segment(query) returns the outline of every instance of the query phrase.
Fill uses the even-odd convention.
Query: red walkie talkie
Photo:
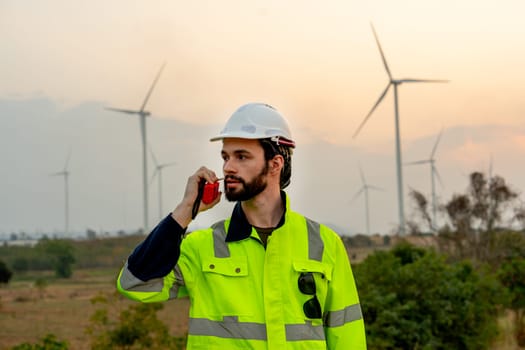
[[[202,202],[206,204],[210,204],[211,203],[216,199],[219,194],[219,182],[217,181],[213,183],[206,183],[204,186],[202,198]]]
[[[194,219],[198,213],[199,206],[201,201],[205,204],[210,204],[216,199],[219,194],[219,182],[222,178],[213,183],[208,183],[203,180],[199,183],[198,194],[193,206],[192,213],[192,219]]]

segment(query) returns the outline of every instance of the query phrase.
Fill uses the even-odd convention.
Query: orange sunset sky
[[[0,5],[0,77],[0,98],[10,101],[46,97],[65,109],[90,101],[123,108],[138,109],[156,73],[165,61],[167,65],[147,105],[154,118],[171,119],[202,125],[220,125],[237,106],[249,101],[264,101],[275,106],[288,117],[300,146],[322,141],[338,146],[351,146],[369,152],[392,155],[394,134],[393,94],[391,90],[356,139],[351,136],[389,82],[370,26],[373,22],[393,78],[446,79],[449,83],[405,84],[399,87],[400,118],[403,148],[423,137],[433,138],[442,129],[494,125],[504,127],[487,140],[468,140],[447,154],[449,160],[465,164],[465,168],[487,165],[487,154],[511,153],[519,160],[525,153],[525,136],[516,130],[524,127],[525,107],[524,89],[525,85],[525,2],[518,0],[456,0],[424,1],[418,0],[322,1],[242,1],[238,0],[204,1],[100,1],[35,1],[1,0]],[[522,179],[523,172],[517,164],[511,179]]]
[[[221,122],[232,107],[248,100],[264,100],[276,105],[288,115],[295,127],[306,128],[332,142],[352,142],[348,137],[371,107],[388,82],[370,26],[373,21],[394,78],[448,78],[449,84],[406,85],[401,87],[400,95],[403,135],[409,138],[431,133],[453,124],[502,123],[511,124],[522,123],[525,106],[522,89],[525,81],[525,25],[520,17],[525,11],[525,4],[517,0],[489,1],[469,0],[419,1],[415,0],[391,1],[180,1],[4,1],[0,3],[0,34],[3,41],[0,94],[7,97],[43,94],[66,104],[96,99],[120,106],[138,107],[153,77],[162,63],[167,62],[166,70],[148,106],[160,118],[176,118],[200,123]],[[362,135],[362,142],[391,137],[392,101],[389,95]]]

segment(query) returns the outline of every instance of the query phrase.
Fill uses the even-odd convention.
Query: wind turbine
[[[68,169],[69,159],[70,159],[71,151],[69,151],[67,156],[66,159],[65,165],[63,170],[55,173],[49,174],[52,176],[62,176],[64,177],[65,199],[65,230],[64,234],[67,236],[69,232],[69,179],[69,175],[70,173]]]
[[[370,235],[370,226],[369,203],[369,194],[368,192],[370,189],[384,191],[383,189],[372,185],[369,185],[366,181],[362,170],[360,166],[359,165],[359,170],[362,183],[362,186],[357,193],[353,196],[352,200],[354,200],[362,193],[364,194],[365,204],[366,226],[366,231],[367,235]]]
[[[162,170],[167,167],[172,166],[176,164],[176,162],[171,162],[160,164],[158,162],[150,146],[150,152],[153,160],[155,164],[155,170],[152,176],[150,184],[153,181],[156,176],[158,176],[158,186],[159,206],[159,220],[162,219],[163,212],[162,203]]]
[[[396,159],[397,181],[398,202],[399,220],[399,229],[402,236],[405,232],[405,217],[404,212],[403,189],[402,163],[401,146],[399,123],[398,96],[398,86],[404,83],[416,83],[449,82],[446,80],[412,79],[414,78],[395,79],[393,78],[389,68],[377,35],[373,25],[371,23],[372,30],[381,55],[384,67],[389,78],[389,82],[377,101],[354,133],[353,138],[355,138],[386,95],[390,87],[393,86],[394,94],[395,127],[396,147]]]
[[[147,147],[146,124],[146,118],[152,114],[150,112],[145,110],[146,105],[157,82],[165,66],[165,62],[161,67],[154,80],[146,96],[142,105],[139,110],[134,110],[115,108],[108,107],[105,109],[109,110],[129,114],[137,114],[140,118],[140,127],[142,143],[143,173],[143,210],[144,230],[147,230],[149,226],[148,223],[148,193],[147,170],[147,153],[146,149]]]
[[[435,177],[442,184],[440,176],[435,165],[435,158],[434,158],[436,150],[442,135],[443,130],[442,129],[440,133],[439,133],[432,150],[429,158],[427,159],[405,163],[407,165],[430,164],[431,180],[432,205],[432,209],[433,219],[432,224],[435,229],[436,221],[437,205],[437,201],[435,187]]]

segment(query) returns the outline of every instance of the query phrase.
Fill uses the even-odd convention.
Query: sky
[[[444,130],[440,145],[441,177],[448,179],[444,197],[465,187],[465,173],[487,167],[491,156],[495,170],[522,189],[523,168],[519,161],[525,153],[523,86],[525,82],[525,24],[522,19],[525,4],[518,0],[484,1],[463,0],[419,1],[414,0],[328,1],[151,1],[30,1],[0,0],[0,99],[6,103],[14,101],[34,107],[34,101],[49,101],[49,118],[70,118],[87,104],[98,105],[101,115],[110,119],[115,115],[102,110],[104,106],[138,109],[162,63],[166,66],[146,107],[153,113],[148,122],[173,121],[208,131],[212,125],[218,130],[232,112],[245,102],[262,101],[273,105],[288,118],[298,145],[297,188],[291,190],[303,199],[299,207],[313,217],[346,226],[347,210],[354,211],[352,231],[363,230],[363,215],[354,203],[322,207],[302,189],[312,184],[328,198],[337,196],[340,190],[329,185],[330,178],[341,177],[351,195],[359,189],[360,180],[356,164],[361,164],[374,182],[388,193],[373,221],[376,230],[389,231],[396,221],[393,93],[389,92],[357,137],[351,137],[387,85],[388,79],[371,27],[375,28],[393,78],[445,79],[448,83],[403,84],[399,88],[400,127],[404,160],[426,158],[438,133]],[[6,165],[2,184],[11,213],[0,220],[0,232],[59,229],[63,219],[58,215],[35,223],[26,219],[21,206],[7,196],[17,177],[9,177]],[[61,141],[64,150],[52,156],[64,158],[74,140],[66,131]],[[421,180],[416,170],[405,169],[406,186]],[[25,146],[22,135],[29,130],[14,129],[12,144]],[[18,147],[3,144],[5,159],[16,159]],[[140,225],[140,214],[129,213],[128,226]],[[77,214],[73,228],[82,230],[89,225]],[[129,207],[140,206],[140,200],[129,194]],[[125,141],[136,149],[139,140],[130,135]],[[100,229],[113,229],[118,225],[107,220]],[[315,149],[330,152],[315,158]],[[130,125],[130,133],[137,132],[136,124]],[[97,130],[90,130],[92,139],[97,138]],[[170,147],[177,147],[177,140],[171,140]],[[212,163],[219,173],[221,163]],[[2,119],[21,116],[0,115]]]

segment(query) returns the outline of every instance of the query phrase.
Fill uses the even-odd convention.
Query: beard
[[[268,163],[264,163],[266,164],[259,174],[254,177],[252,181],[248,182],[241,178],[236,176],[230,175],[225,176],[224,187],[224,191],[226,199],[231,202],[238,201],[246,201],[251,199],[265,190],[267,186],[266,176],[268,172]],[[234,190],[227,188],[227,182],[228,178],[233,179],[237,181],[242,185],[240,189]]]

